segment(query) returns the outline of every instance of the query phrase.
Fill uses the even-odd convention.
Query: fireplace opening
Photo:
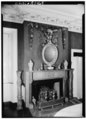
[[[59,79],[51,79],[38,81],[37,79],[37,81],[33,81],[32,86],[32,97],[35,98],[36,102],[40,101],[44,102],[42,101],[49,101],[55,99],[61,99],[59,98],[63,97],[63,81],[60,77]]]

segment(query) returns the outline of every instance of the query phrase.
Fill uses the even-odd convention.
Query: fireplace
[[[59,78],[61,79],[56,78],[54,79],[50,79],[38,81],[37,79],[37,81],[33,81],[32,84],[32,101],[33,105],[37,107],[36,109],[41,110],[49,109],[52,108],[56,107],[60,105],[63,105],[63,100],[61,100],[63,98],[63,79]],[[56,101],[60,100],[62,101],[58,102]]]
[[[62,97],[63,97],[63,88],[62,83],[63,85],[63,80],[62,79],[54,78],[56,79],[51,79],[38,81],[37,79],[37,81],[33,81],[32,84],[32,97],[36,99],[36,103],[37,102],[41,100],[44,101],[42,100],[47,101],[55,99],[58,99]]]
[[[25,93],[26,99],[26,107],[31,108],[33,108],[33,96],[36,100],[36,103],[39,102],[39,95],[40,91],[44,86],[46,89],[53,90],[55,89],[56,95],[57,95],[56,102],[55,104],[59,102],[61,100],[65,102],[66,97],[68,99],[72,98],[72,91],[73,93],[72,88],[73,90],[72,85],[72,81],[73,77],[72,72],[74,70],[70,69],[65,70],[61,69],[63,70],[46,70],[34,71],[30,71],[26,72],[26,83],[25,87],[26,89],[25,91],[26,95]],[[57,93],[55,87],[56,83],[57,84],[56,88],[57,87],[59,91],[59,94],[57,90]],[[52,102],[52,103],[55,102],[54,100],[53,102],[49,100],[46,101],[49,101],[51,105],[51,103]],[[45,104],[43,101],[43,105],[46,105],[47,104],[45,100]],[[68,85],[68,90],[67,88]],[[35,89],[35,93],[34,91]],[[50,84],[52,85],[49,85]]]
[[[24,40],[25,47],[24,48],[24,73],[25,99],[25,103],[27,108],[33,108],[33,99],[35,98],[37,103],[38,101],[39,103],[39,97],[40,97],[39,93],[41,93],[40,90],[48,90],[47,92],[50,94],[50,90],[55,92],[56,93],[55,95],[59,98],[55,98],[57,104],[59,101],[59,100],[63,99],[64,102],[68,97],[68,99],[72,98],[72,90],[73,74],[73,69],[68,69],[68,47],[68,30],[65,28],[62,29],[54,27],[48,26],[49,27],[38,25],[37,23],[38,28],[35,28],[36,24],[35,24],[31,22],[28,26],[28,24],[24,26],[27,26],[27,31],[31,29],[33,32],[34,37],[32,39],[33,42],[31,47],[28,46],[28,41],[29,36],[27,36],[27,33],[25,32],[26,35],[23,35],[28,37],[28,38],[27,38],[25,37],[26,40]],[[21,104],[22,98],[22,81],[19,72],[18,81],[18,106],[20,109],[22,102]],[[48,83],[53,82],[51,86],[44,85],[46,86],[38,88],[36,94],[33,93],[34,85],[38,86],[37,85],[37,82],[47,82],[47,80],[49,80]],[[55,90],[57,89],[54,90],[54,85],[57,85],[59,91]],[[51,101],[47,100],[50,104],[52,101],[51,99]],[[65,38],[65,42],[64,43],[62,42]],[[35,104],[35,99],[34,102]],[[27,44],[27,48],[26,46]],[[65,48],[64,46],[65,44]],[[54,81],[55,79],[55,83]],[[46,106],[46,103],[45,104]]]

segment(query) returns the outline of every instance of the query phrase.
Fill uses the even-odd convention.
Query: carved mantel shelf
[[[65,77],[66,74],[68,70],[47,70],[43,71],[34,71],[33,74],[33,79],[34,81],[39,80],[53,79],[56,78],[61,78]]]

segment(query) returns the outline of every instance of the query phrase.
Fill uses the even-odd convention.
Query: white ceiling
[[[56,13],[57,12],[64,14],[70,15],[81,18],[83,13],[84,13],[84,5],[80,4],[78,5],[39,5],[41,6],[33,5],[29,6],[34,9],[44,9],[48,11],[52,11]],[[27,7],[28,7],[28,6],[27,5]]]
[[[49,9],[61,12],[65,14],[66,12],[66,14],[77,15],[79,17],[80,16],[81,18],[81,16],[84,12],[84,6],[82,5],[53,5],[55,6],[51,5],[47,5],[47,9]],[[45,5],[45,7],[46,7],[46,6]]]
[[[36,21],[40,22],[53,24],[56,25],[54,24],[61,26],[65,26],[69,28],[69,29],[73,29],[77,27],[77,30],[81,30],[82,20],[82,15],[84,12],[84,5],[81,4],[77,5],[73,4],[75,5],[4,5],[1,10],[1,11],[3,15],[3,19],[7,21],[19,22],[23,22],[25,20],[32,21]]]

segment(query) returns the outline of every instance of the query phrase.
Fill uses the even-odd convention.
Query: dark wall
[[[24,63],[23,62],[24,58],[23,60],[24,56],[24,51],[23,47],[24,49],[23,43],[24,45],[23,36],[23,25],[19,23],[7,22],[4,21],[2,25],[4,27],[10,28],[14,28],[17,29],[18,33],[17,31],[17,35],[18,41],[17,39],[18,43],[18,47],[17,45],[18,49],[18,55],[17,53],[18,57],[18,70],[23,70],[24,68]]]
[[[81,33],[69,32],[69,41],[71,49],[82,49],[82,42],[83,38],[82,40],[82,34]]]
[[[53,35],[52,40],[53,42],[55,38],[57,42],[57,48],[59,52],[57,61],[56,61],[55,65],[56,69],[60,63],[61,64],[63,61],[64,60],[68,60],[68,52],[69,52],[68,48],[69,50],[68,45],[68,30],[69,29],[60,27],[44,24],[34,22],[24,21],[23,26],[24,24],[24,71],[27,71],[28,69],[28,64],[30,60],[32,60],[34,64],[34,70],[39,70],[41,68],[41,64],[47,65],[43,62],[42,57],[42,50],[43,48],[42,43],[46,41],[47,38],[45,34],[47,34],[47,29],[58,30],[54,32]],[[63,46],[63,39],[64,41],[64,49]],[[33,38],[31,38],[31,33],[33,36]],[[56,43],[55,44],[56,46]]]
[[[72,32],[68,32],[68,36],[69,44],[69,68],[71,68],[71,49],[83,49],[83,41],[82,34],[80,33]]]
[[[34,42],[32,46],[32,49],[30,49],[29,45],[30,45],[29,41],[30,33],[28,23],[30,22],[24,22],[24,24],[17,23],[7,22],[3,22],[3,25],[1,26],[11,28],[16,28],[18,31],[18,70],[24,70],[25,67],[25,70],[28,70],[28,63],[31,58],[33,59],[34,62],[35,60],[35,69],[39,69],[41,64],[42,60],[40,56],[41,56],[40,51],[41,53],[40,38],[42,39],[39,34],[40,34],[40,31],[35,30],[37,31],[34,34],[34,41],[30,41],[33,42]],[[68,39],[66,41],[66,51],[61,50],[62,52],[60,53],[64,52],[62,53],[65,54],[60,56],[62,62],[62,59],[66,58],[69,62],[70,65],[71,65],[71,49],[82,49],[82,34],[73,32],[68,32],[64,31],[65,33],[64,38]],[[59,41],[61,42],[62,38],[61,40],[61,37]],[[61,63],[59,62],[60,60],[59,58],[58,62]],[[61,49],[60,47],[59,45],[59,49]],[[61,33],[60,36],[62,35]],[[70,67],[72,66],[70,66],[68,66]],[[57,64],[58,66],[58,63]]]

